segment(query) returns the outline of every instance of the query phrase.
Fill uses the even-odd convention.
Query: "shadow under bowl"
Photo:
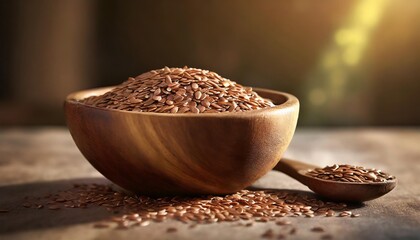
[[[277,106],[269,108],[237,113],[205,113],[201,114],[185,113],[181,114],[136,112],[99,108],[81,104],[78,100],[94,95],[100,95],[112,89],[111,87],[78,91],[69,95],[64,104],[67,125],[77,146],[88,161],[100,172],[111,181],[128,190],[143,194],[160,196],[167,195],[226,194],[236,192],[249,186],[273,168],[281,158],[292,138],[297,124],[299,105],[297,98],[289,94],[265,89],[253,89],[263,97],[271,99]]]

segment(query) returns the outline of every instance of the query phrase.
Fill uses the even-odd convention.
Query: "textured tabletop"
[[[261,239],[261,235],[268,229],[273,229],[276,233],[288,230],[275,225],[273,222],[255,224],[251,227],[241,227],[234,223],[221,223],[200,225],[192,229],[180,222],[172,221],[153,223],[146,227],[138,227],[122,230],[112,228],[102,229],[93,228],[94,223],[109,216],[103,208],[47,210],[49,209],[29,209],[22,206],[23,199],[28,196],[41,196],[71,187],[74,183],[106,183],[105,179],[85,160],[74,144],[66,128],[37,128],[35,129],[4,129],[0,131],[0,239],[159,239]],[[416,177],[420,172],[420,129],[411,128],[403,129],[388,129],[351,128],[347,129],[298,129],[285,157],[303,161],[321,166],[342,163],[378,168],[397,176],[399,182],[395,190],[381,198],[355,207],[354,212],[362,214],[359,218],[320,217],[310,218],[299,217],[295,218],[288,217],[297,231],[292,235],[286,235],[286,239],[321,239],[321,234],[309,231],[314,227],[321,227],[334,239],[420,239],[420,181]],[[300,190],[309,191],[306,187],[281,173],[271,171],[254,185],[258,187],[287,190]],[[171,234],[166,232],[167,227],[174,227],[179,230]]]

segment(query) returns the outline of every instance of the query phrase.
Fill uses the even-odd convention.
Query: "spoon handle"
[[[299,173],[300,170],[313,169],[319,167],[317,166],[297,161],[284,158],[282,158],[273,169],[274,170],[282,172],[297,180],[302,183],[306,185],[306,182],[307,178],[303,176],[303,175]]]

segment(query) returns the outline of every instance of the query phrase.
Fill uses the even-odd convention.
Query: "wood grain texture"
[[[113,182],[126,189],[148,195],[189,194],[217,194],[232,193],[249,186],[273,168],[279,160],[288,146],[294,133],[298,117],[299,103],[294,96],[284,93],[261,89],[257,90],[261,96],[271,99],[278,105],[271,108],[238,113],[182,114],[149,113],[102,109],[85,105],[73,100],[110,90],[110,88],[103,88],[74,93],[69,96],[65,104],[67,124],[76,144],[83,154],[96,169]]]
[[[247,228],[234,226],[237,223],[228,223],[200,225],[193,229],[182,223],[171,221],[125,230],[93,228],[93,223],[107,217],[107,212],[101,208],[48,210],[26,209],[21,206],[24,196],[40,196],[69,188],[74,183],[107,182],[85,159],[75,145],[66,128],[44,128],[25,129],[0,129],[0,209],[9,209],[9,213],[0,213],[0,239],[14,240],[25,239],[42,239],[46,240],[67,239],[93,240],[98,239],[108,240],[121,239],[185,239],[190,240],[203,239],[259,239],[267,229],[273,229],[275,233],[287,231],[273,223],[257,223]],[[356,207],[353,211],[362,215],[358,218],[287,218],[297,229],[296,235],[288,235],[286,239],[319,239],[322,234],[310,232],[310,228],[321,226],[337,240],[372,239],[420,239],[420,184],[418,180],[420,169],[420,128],[391,128],[381,129],[359,128],[335,129],[298,129],[284,157],[300,160],[310,164],[322,166],[343,163],[381,169],[397,176],[399,181],[396,189],[383,197]],[[299,190],[311,195],[310,190],[306,187],[282,173],[272,171],[257,181],[253,187],[276,189],[279,193]],[[171,234],[165,233],[168,227],[176,227],[179,231]]]

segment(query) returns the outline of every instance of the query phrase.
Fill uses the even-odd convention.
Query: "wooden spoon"
[[[362,183],[348,182],[340,182],[321,179],[306,175],[304,174],[311,169],[318,168],[318,166],[283,158],[279,162],[273,169],[284,173],[297,180],[309,188],[316,193],[324,197],[335,201],[354,202],[362,202],[374,199],[382,196],[391,191],[396,185],[397,180],[389,180],[385,182]]]

